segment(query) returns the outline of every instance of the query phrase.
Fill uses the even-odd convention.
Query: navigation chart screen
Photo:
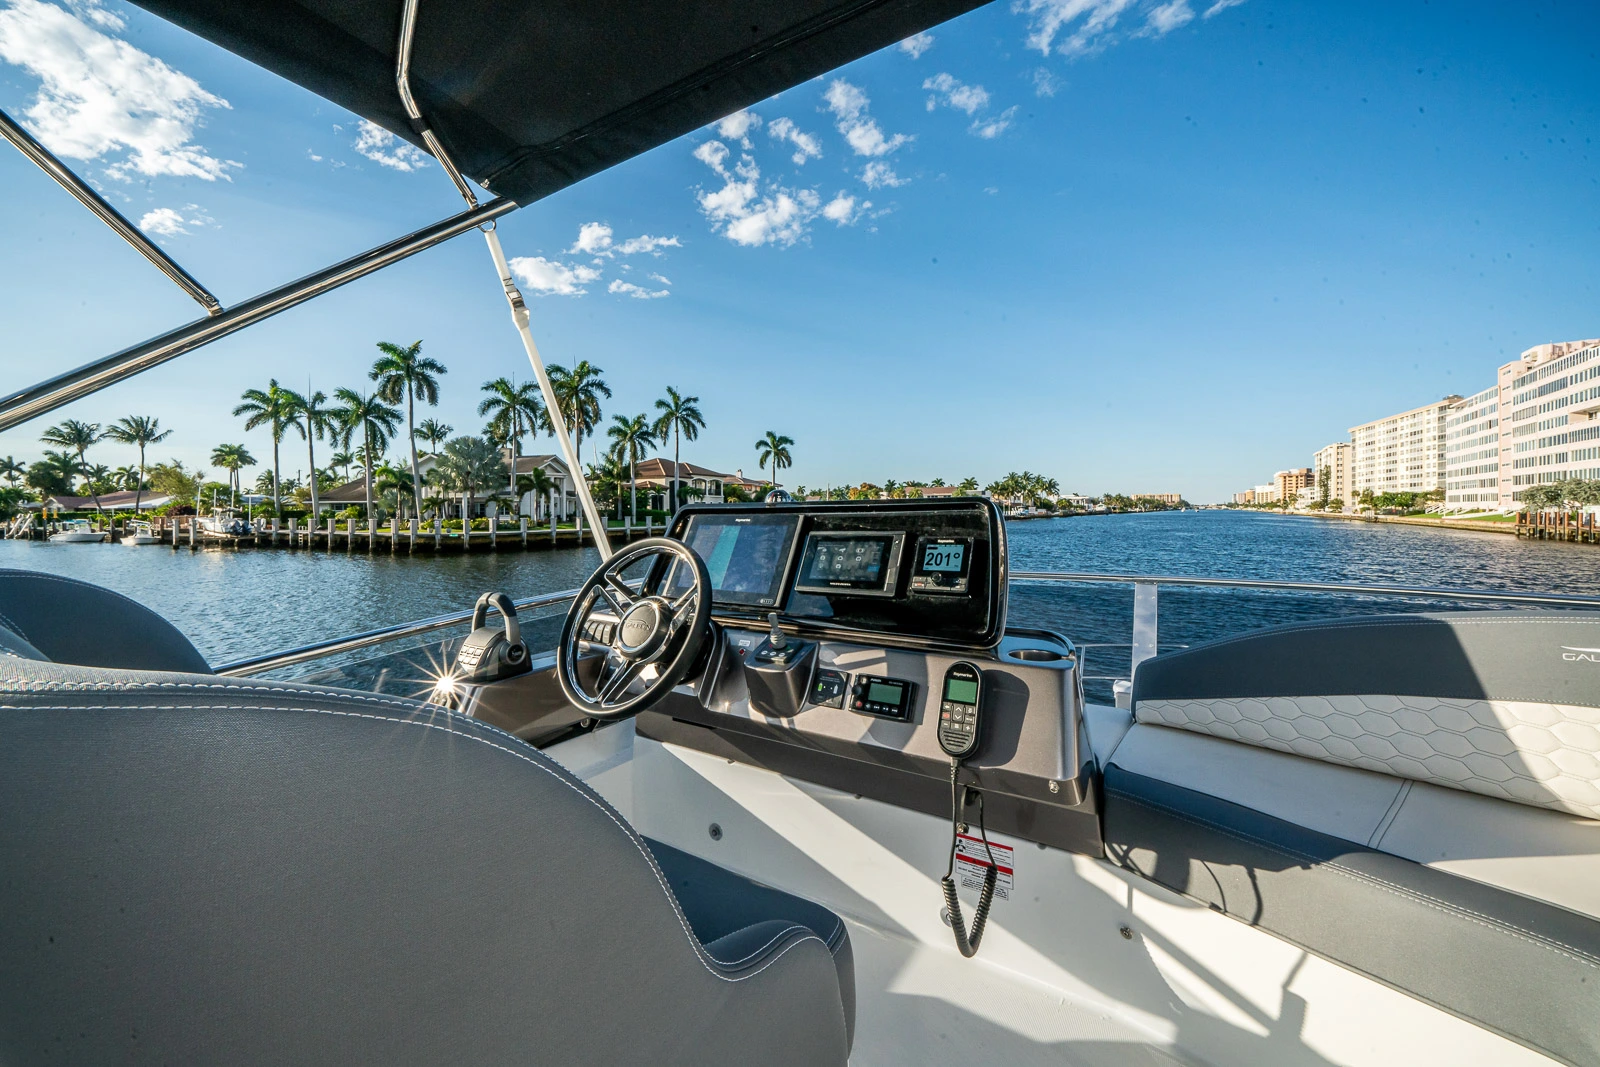
[[[792,514],[758,515],[693,515],[684,539],[706,563],[717,602],[765,607],[776,605],[795,536],[798,517]],[[674,586],[687,584],[679,580]]]

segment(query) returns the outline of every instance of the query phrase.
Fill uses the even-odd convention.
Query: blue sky
[[[781,95],[516,213],[500,225],[534,308],[534,330],[548,361],[598,363],[616,393],[605,414],[646,412],[668,384],[700,397],[709,427],[684,455],[707,466],[755,471],[754,441],[768,428],[796,438],[789,485],[1045,472],[1080,493],[1176,491],[1211,502],[1309,457],[1357,422],[1492,384],[1495,367],[1534,343],[1600,335],[1600,169],[1596,165],[1600,9],[1589,3],[1206,3],[1201,0],[1028,0],[990,6]],[[137,9],[109,1],[0,0],[0,107],[24,121],[229,304],[456,210],[460,203],[440,168],[335,107]],[[376,340],[415,341],[450,368],[437,418],[474,433],[480,383],[527,369],[481,240],[471,234],[59,412],[101,423],[129,413],[154,415],[178,432],[156,452],[202,464],[216,443],[243,441],[264,461],[271,446],[228,414],[241,391],[275,376],[290,387],[363,385]],[[194,319],[197,307],[14,152],[0,152],[0,372],[11,389]],[[0,453],[34,459],[45,420],[0,435]],[[133,455],[108,443],[93,458],[118,466]],[[289,440],[285,469],[304,468],[304,446]]]

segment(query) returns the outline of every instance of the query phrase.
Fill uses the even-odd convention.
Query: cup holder
[[[1015,660],[1037,662],[1050,662],[1059,661],[1065,658],[1064,654],[1052,650],[1035,648],[1013,649],[1007,654]]]

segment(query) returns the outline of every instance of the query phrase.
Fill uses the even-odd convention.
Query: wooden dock
[[[1600,544],[1600,525],[1595,514],[1584,512],[1525,512],[1518,512],[1515,530],[1518,537],[1542,540],[1556,540],[1588,544]]]
[[[594,545],[594,532],[583,525],[531,524],[525,516],[514,525],[501,524],[486,530],[448,531],[437,521],[401,523],[397,517],[384,524],[358,525],[353,519],[316,526],[301,526],[298,520],[266,520],[249,533],[234,535],[205,530],[193,515],[152,519],[163,545],[171,548],[290,549],[401,554],[529,551]],[[607,535],[614,544],[663,534],[666,526],[649,519],[637,526],[627,519],[608,524]],[[43,523],[18,534],[23,537],[45,539],[57,524]],[[106,527],[112,542],[120,541],[123,525],[111,521]]]

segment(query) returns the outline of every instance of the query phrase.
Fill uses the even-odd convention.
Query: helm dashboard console
[[[948,816],[951,800],[951,757],[941,738],[964,707],[984,703],[984,723],[964,745],[961,779],[988,795],[990,828],[1090,854],[1100,850],[1077,650],[1058,634],[1006,628],[1007,570],[1004,519],[986,498],[935,500],[687,506],[678,514],[669,535],[689,545],[706,565],[716,626],[703,667],[636,721],[639,736],[708,752],[865,797]],[[956,666],[977,675],[977,693],[950,684]],[[661,573],[669,594],[687,586],[686,575]]]
[[[692,546],[705,562],[712,581],[714,613],[724,623],[763,621],[773,612],[804,633],[871,636],[886,643],[981,649],[997,646],[1004,630],[1007,585],[1004,522],[995,504],[983,498],[935,500],[687,506],[678,515],[670,535]]]

